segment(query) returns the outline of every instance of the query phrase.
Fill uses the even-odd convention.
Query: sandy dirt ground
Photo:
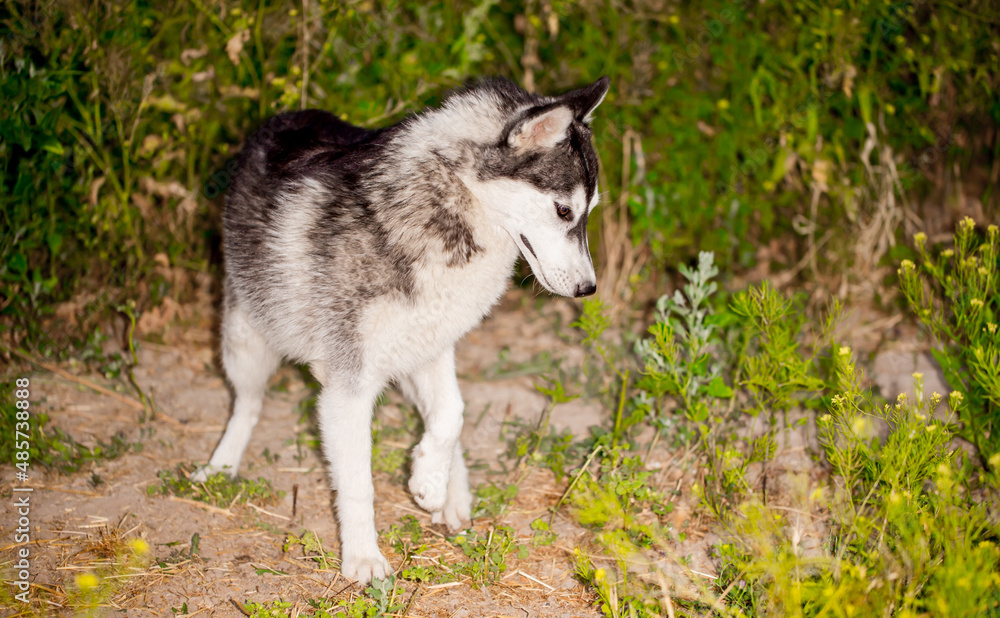
[[[111,559],[94,549],[110,531],[148,541],[154,561],[118,576],[122,580],[100,614],[136,616],[240,616],[237,604],[283,599],[292,603],[289,614],[308,610],[308,599],[327,598],[349,599],[362,593],[361,587],[341,577],[336,568],[322,569],[299,548],[283,550],[287,534],[312,530],[335,556],[338,552],[337,531],[326,469],[315,451],[297,443],[311,425],[297,409],[310,392],[297,368],[286,366],[273,378],[261,418],[242,463],[241,476],[267,479],[285,497],[271,504],[240,503],[217,509],[167,495],[150,495],[160,471],[206,461],[221,436],[230,408],[230,395],[219,369],[211,315],[188,325],[173,325],[159,343],[142,342],[135,378],[163,413],[142,425],[136,408],[49,372],[31,371],[34,408],[83,443],[94,444],[119,432],[143,447],[116,459],[92,464],[74,475],[45,474],[39,465],[32,468],[33,607],[52,615],[71,614],[66,601],[75,577]],[[546,400],[533,389],[539,372],[561,360],[564,367],[580,366],[584,353],[569,335],[578,308],[572,301],[546,298],[544,303],[524,291],[513,290],[496,313],[458,345],[459,378],[467,406],[463,443],[467,449],[473,486],[511,480],[500,466],[515,424],[537,422]],[[506,573],[493,585],[477,587],[466,577],[444,585],[403,583],[407,616],[598,616],[594,596],[574,578],[573,547],[589,551],[586,533],[562,510],[552,521],[558,538],[551,546],[531,547],[531,522],[547,513],[566,487],[545,470],[534,470],[522,481],[519,493],[502,517],[475,520],[474,528],[484,535],[499,525],[510,525],[530,551],[526,559],[508,556]],[[649,453],[646,466],[656,471],[656,484],[671,491],[675,507],[670,523],[688,539],[676,548],[692,572],[708,579],[716,576],[708,547],[717,540],[698,520],[691,488],[698,471],[689,469],[691,458],[663,444]],[[444,527],[434,525],[407,493],[405,464],[401,469],[375,472],[377,528],[384,531],[407,515],[418,518],[429,548],[417,561],[451,564],[464,559]],[[815,433],[810,425],[781,433],[778,455],[768,468],[768,491],[774,496],[795,496],[807,491],[823,474],[811,453]],[[928,375],[928,391],[938,387],[924,357],[909,349],[892,349],[875,358],[885,389],[907,390],[906,376],[920,368]],[[554,409],[553,425],[582,437],[590,426],[608,421],[598,402],[582,398]],[[5,463],[0,495],[0,562],[12,564],[12,468]],[[412,427],[414,414],[393,391],[375,415],[381,427]],[[399,431],[382,448],[410,450],[419,436]],[[115,384],[71,366],[63,369],[111,389]],[[395,569],[403,559],[383,542],[383,551]],[[805,542],[822,532],[803,522]],[[189,557],[193,535],[199,538],[197,555]],[[118,383],[124,397],[135,396]],[[761,482],[761,469],[750,472]]]

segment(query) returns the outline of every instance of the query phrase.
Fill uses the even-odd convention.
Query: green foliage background
[[[995,171],[965,176],[968,187],[994,209],[1000,111],[997,9],[989,2],[783,1],[711,0],[701,3],[457,0],[440,3],[306,0],[274,2],[192,0],[176,2],[10,1],[0,10],[0,172],[3,205],[0,268],[3,325],[35,341],[54,304],[83,292],[84,315],[96,315],[127,297],[140,299],[141,309],[176,291],[153,271],[154,257],[163,253],[171,264],[202,271],[218,267],[218,214],[233,155],[246,134],[273,113],[306,105],[330,109],[359,124],[384,125],[441,100],[446,91],[479,74],[502,74],[551,94],[610,74],[613,86],[595,125],[608,201],[629,210],[633,240],[649,244],[654,265],[691,259],[698,250],[712,250],[721,264],[749,267],[760,244],[789,231],[795,215],[807,215],[813,225],[846,233],[865,214],[867,187],[862,154],[868,137],[891,147],[899,167],[899,190],[918,197],[934,187],[928,180],[949,164]]]

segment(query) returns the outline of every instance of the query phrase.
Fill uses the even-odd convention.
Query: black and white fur
[[[209,463],[195,474],[196,480],[218,471],[235,474],[260,413],[268,380],[283,358],[307,364],[322,386],[317,406],[324,453],[329,462],[340,527],[343,574],[364,583],[392,572],[378,548],[374,522],[370,424],[375,400],[391,381],[419,408],[426,430],[413,452],[410,489],[417,503],[453,529],[469,518],[472,499],[459,438],[464,408],[455,373],[454,346],[458,339],[478,324],[504,292],[518,254],[523,255],[544,287],[561,296],[585,296],[594,292],[596,283],[586,235],[587,217],[598,201],[598,160],[591,143],[590,116],[607,92],[610,80],[603,78],[589,86],[554,98],[529,94],[505,79],[485,80],[449,96],[440,108],[425,111],[386,129],[367,130],[347,124],[331,114],[314,110],[278,115],[246,141],[224,213],[225,292],[221,359],[235,394],[232,417]]]

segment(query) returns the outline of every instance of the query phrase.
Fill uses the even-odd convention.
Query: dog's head
[[[592,113],[606,95],[610,81],[606,76],[588,86],[553,98],[536,98],[531,106],[521,106],[510,118],[496,143],[485,147],[480,158],[474,192],[496,221],[512,238],[544,287],[555,294],[580,297],[592,294],[596,289],[596,278],[588,246],[587,227],[588,216],[598,201],[598,159],[592,144],[590,125]]]

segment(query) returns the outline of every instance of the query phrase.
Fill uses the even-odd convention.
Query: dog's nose
[[[575,297],[582,297],[589,296],[595,293],[596,289],[596,284],[591,282],[591,283],[582,284],[577,286],[575,292]]]

